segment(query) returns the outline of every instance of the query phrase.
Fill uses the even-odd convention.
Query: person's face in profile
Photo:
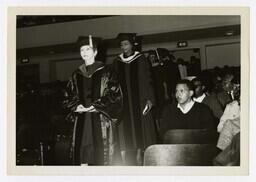
[[[80,47],[80,54],[82,58],[86,63],[91,64],[94,62],[94,59],[97,53],[98,52],[94,50],[91,46],[87,45],[84,45]]]
[[[132,43],[128,40],[124,40],[120,42],[120,46],[123,53],[128,56],[133,52],[133,47]]]
[[[193,91],[191,90],[189,90],[188,86],[185,84],[177,84],[176,89],[175,97],[176,97],[178,103],[182,105],[184,105],[190,101],[193,94]]]
[[[193,83],[195,90],[194,96],[197,98],[201,96],[204,92],[204,87],[201,82],[202,81],[200,81],[196,80],[198,81],[193,81]]]

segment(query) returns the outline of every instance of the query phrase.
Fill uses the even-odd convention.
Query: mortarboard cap
[[[117,37],[117,38],[119,41],[120,42],[126,40],[130,41],[132,44],[137,45],[138,43],[136,41],[136,33],[119,33]]]
[[[148,52],[147,50],[148,55],[155,55],[156,56],[157,55],[155,50],[149,50]]]
[[[88,36],[79,36],[77,42],[78,47],[80,48],[80,47],[85,45],[89,45],[94,48],[97,48],[101,40],[101,38],[97,37],[93,37],[90,35]]]
[[[165,56],[170,56],[169,50],[164,48],[157,48],[157,50],[156,50],[159,57],[160,58],[167,57]]]

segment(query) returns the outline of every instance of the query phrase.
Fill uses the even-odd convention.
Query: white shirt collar
[[[204,92],[200,97],[196,98],[194,97],[193,99],[195,102],[202,103],[203,99],[207,96],[206,95]]]
[[[183,114],[185,114],[189,112],[193,106],[195,102],[192,100],[190,102],[186,104],[184,109],[181,107],[179,103],[178,102],[177,108],[179,108]]]

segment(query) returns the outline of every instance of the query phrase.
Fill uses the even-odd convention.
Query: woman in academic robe
[[[152,114],[151,109],[154,103],[154,95],[151,81],[150,70],[150,66],[147,60],[143,54],[136,50],[135,34],[125,33],[120,33],[117,38],[119,42],[122,52],[114,61],[114,65],[117,71],[121,86],[123,94],[124,103],[123,112],[123,119],[119,129],[120,133],[121,149],[122,159],[125,165],[142,165],[142,153],[148,146],[156,143],[156,129]],[[128,156],[128,155],[131,155],[130,160]]]
[[[97,47],[100,39],[90,37],[79,37],[78,42],[81,58],[85,62],[74,71],[67,85],[66,93],[64,102],[64,106],[68,111],[67,119],[74,123],[73,138],[73,148],[75,165],[114,165],[117,160],[120,153],[117,135],[117,129],[122,108],[122,100],[121,89],[116,75],[114,69],[96,60],[95,58],[97,54]]]

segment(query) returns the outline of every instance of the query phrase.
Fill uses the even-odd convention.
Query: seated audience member
[[[227,120],[233,120],[240,117],[240,85],[238,84],[233,84],[233,87],[231,91],[230,92],[231,98],[233,101],[226,105],[226,107],[222,116],[220,119],[220,120],[219,124],[217,128],[218,132],[222,132],[220,131],[222,130],[224,125]]]
[[[232,100],[231,96],[230,94],[232,90],[234,85],[233,84],[234,75],[230,73],[227,73],[222,80],[221,87],[222,90],[217,93],[217,97],[219,101],[222,106],[222,108],[225,108],[227,104],[231,102]]]
[[[221,132],[223,128],[225,123],[227,122],[225,121],[232,120],[236,119],[240,117],[240,105],[239,100],[235,100],[233,101],[227,105],[222,116],[221,115],[220,121],[218,125],[217,130],[219,132]]]
[[[199,78],[201,77],[197,77],[192,80],[193,85],[195,90],[194,91],[194,96],[193,100],[199,103],[202,103],[206,105],[210,108],[213,113],[213,114],[216,119],[216,127],[218,124],[219,120],[223,113],[222,107],[221,106],[217,99],[217,97],[215,93],[209,94],[206,93],[205,85],[203,84],[201,79]]]
[[[204,83],[206,84],[208,92],[211,93],[217,94],[223,91],[222,85],[222,81],[223,77],[221,77],[220,73],[213,71],[215,72],[210,73],[210,76],[208,77],[203,77],[204,79]],[[204,76],[206,75],[202,74],[203,72],[199,75]],[[222,108],[224,109],[223,106]]]
[[[178,103],[176,106],[176,104],[168,105],[164,108],[163,113],[162,120],[160,128],[160,136],[163,138],[164,135],[167,130],[174,129],[216,129],[213,115],[209,108],[206,105],[199,103],[193,101],[192,97],[194,93],[193,88],[193,86],[191,82],[187,80],[180,80],[176,85],[176,91],[175,96]]]

